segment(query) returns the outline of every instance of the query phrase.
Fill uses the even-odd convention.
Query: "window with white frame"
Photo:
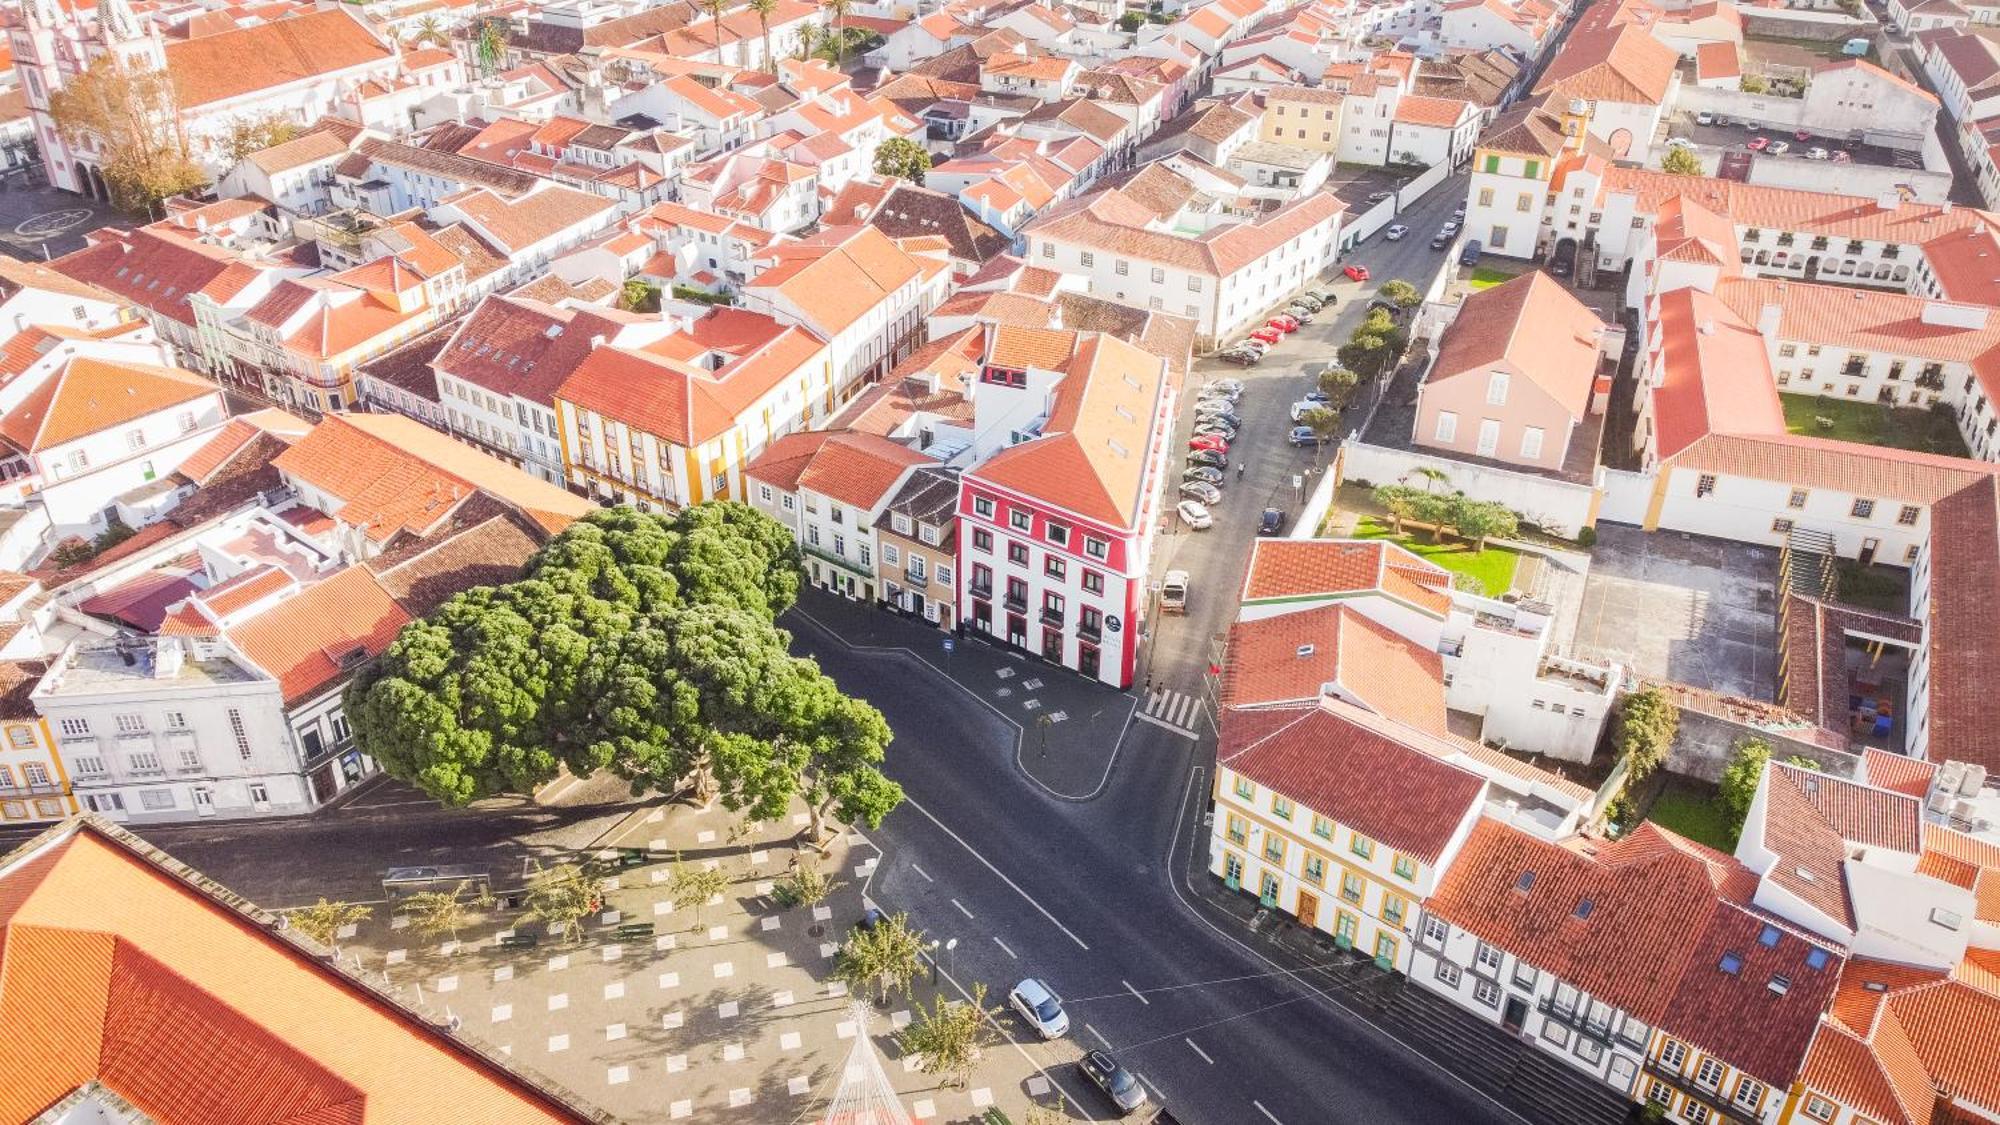
[[[1437,414],[1434,435],[1434,440],[1441,442],[1450,442],[1455,440],[1458,418],[1455,412],[1447,411],[1441,411]]]
[[[60,734],[66,737],[79,737],[88,736],[91,732],[88,718],[64,718],[59,720],[58,727]]]
[[[42,764],[37,762],[29,762],[22,765],[23,776],[28,785],[34,787],[43,787],[51,784],[51,779],[46,767]]]
[[[1707,1057],[1702,1060],[1695,1074],[1696,1083],[1706,1089],[1713,1091],[1719,1089],[1727,1070],[1726,1065],[1714,1057]]]
[[[884,543],[882,549],[883,561],[890,566],[900,565],[900,551],[894,544]],[[912,555],[913,565],[918,556]]]
[[[143,733],[146,729],[143,716],[130,713],[126,713],[115,716],[115,723],[117,731],[121,734]]]
[[[1520,456],[1526,459],[1536,459],[1542,455],[1544,439],[1544,430],[1538,427],[1525,427],[1522,436],[1520,447]]]
[[[1462,980],[1462,971],[1457,965],[1447,960],[1439,959],[1436,964],[1435,971],[1436,978],[1452,988],[1457,988]]]
[[[1803,1111],[1810,1118],[1823,1122],[1832,1122],[1838,1112],[1838,1107],[1834,1102],[1815,1094],[1808,1094],[1804,1102]]]
[[[102,758],[86,755],[72,758],[71,762],[76,773],[81,776],[100,775],[106,772]]]
[[[1739,1082],[1733,1100],[1739,1107],[1754,1112],[1759,1109],[1764,1098],[1766,1090],[1762,1083],[1750,1078],[1746,1077]]]
[[[1476,950],[1476,962],[1479,968],[1491,973],[1498,974],[1504,962],[1504,954],[1500,949],[1481,941]]]
[[[227,714],[233,737],[241,758],[247,760],[252,757],[252,748],[247,735],[247,729],[240,710],[235,708],[229,708]]]
[[[267,804],[269,800],[268,790],[266,785],[259,783],[254,783],[248,786],[249,795],[252,802],[259,805]]]
[[[1660,1065],[1666,1069],[1678,1074],[1683,1070],[1688,1054],[1687,1046],[1677,1040],[1669,1039],[1663,1043],[1659,1058]]]
[[[1486,396],[1486,403],[1490,405],[1504,405],[1507,399],[1509,387],[1510,377],[1508,373],[1503,371],[1495,371],[1490,373]]]
[[[1502,996],[1501,989],[1493,982],[1483,979],[1476,979],[1474,995],[1476,1000],[1489,1007],[1498,1007]]]
[[[1436,916],[1425,916],[1423,927],[1423,938],[1426,942],[1434,944],[1442,944],[1448,939],[1449,927],[1444,920]]]

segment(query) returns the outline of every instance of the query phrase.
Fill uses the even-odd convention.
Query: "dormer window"
[[[912,520],[904,513],[893,513],[892,518],[892,526],[898,534],[909,535],[912,530]]]

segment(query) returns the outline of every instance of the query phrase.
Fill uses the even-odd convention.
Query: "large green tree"
[[[873,170],[877,175],[904,180],[921,187],[931,166],[930,154],[922,145],[903,137],[890,137],[877,146],[873,162]]]
[[[348,709],[361,744],[392,774],[451,804],[531,790],[565,769],[580,776],[607,769],[639,791],[685,789],[757,820],[774,819],[803,798],[819,837],[830,814],[875,825],[901,800],[901,790],[879,771],[891,731],[875,708],[843,694],[813,661],[791,656],[789,635],[772,623],[797,597],[800,559],[786,529],[745,505],[716,502],[666,518],[625,509],[603,510],[572,526],[533,557],[517,582],[466,591],[410,627],[348,689]]]
[[[55,127],[70,147],[93,152],[113,204],[128,213],[150,217],[163,199],[199,190],[209,182],[206,174],[192,156],[178,94],[167,72],[123,63],[108,54],[93,61],[87,69],[66,79],[63,88],[51,94],[50,108]]]

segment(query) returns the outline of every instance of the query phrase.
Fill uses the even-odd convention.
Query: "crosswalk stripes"
[[[1204,704],[1199,696],[1161,687],[1146,697],[1140,717],[1157,725],[1170,728],[1188,737],[1196,737],[1196,725],[1203,713]]]

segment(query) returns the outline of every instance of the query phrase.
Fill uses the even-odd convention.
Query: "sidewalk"
[[[952,652],[945,652],[946,633],[920,620],[904,618],[886,610],[809,588],[779,623],[810,640],[828,638],[853,648],[902,651],[932,667],[1017,729],[1016,762],[1021,770],[1050,793],[1065,800],[1087,801],[1102,792],[1137,703],[1132,695],[1087,680],[1074,672],[970,633],[952,639]]]

